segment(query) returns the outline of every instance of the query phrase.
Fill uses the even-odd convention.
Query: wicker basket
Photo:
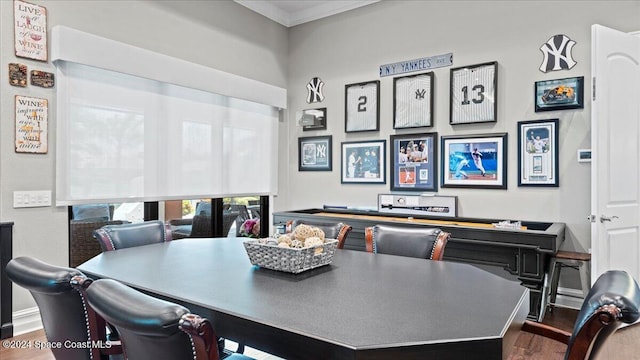
[[[301,249],[295,248],[284,248],[273,245],[261,244],[256,240],[250,240],[244,242],[245,249],[252,264],[269,269],[292,273],[298,273],[328,264],[332,261],[337,245],[338,241],[334,239],[327,239],[323,245]]]

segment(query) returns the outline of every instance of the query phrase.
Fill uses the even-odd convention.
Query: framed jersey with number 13
[[[379,131],[379,92],[380,80],[345,85],[345,132]]]
[[[451,97],[450,98],[450,125],[472,123],[493,122],[497,122],[497,86],[498,62],[490,62],[481,64],[474,65],[456,68],[450,70]]]

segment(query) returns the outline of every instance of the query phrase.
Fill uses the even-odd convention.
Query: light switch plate
[[[14,191],[13,196],[13,208],[36,207],[42,207],[51,206],[51,190],[42,190],[40,191]]]

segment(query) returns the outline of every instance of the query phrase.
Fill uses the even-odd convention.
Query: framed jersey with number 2
[[[456,68],[450,70],[451,97],[450,98],[450,124],[465,124],[472,123],[493,122],[497,122],[497,84],[498,66],[497,62],[490,62],[481,64]]]
[[[379,92],[380,80],[345,85],[345,132],[379,131]]]

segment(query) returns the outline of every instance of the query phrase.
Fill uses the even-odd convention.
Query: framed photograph
[[[341,183],[386,184],[386,179],[385,168],[386,140],[375,140],[371,141],[342,142],[341,159]]]
[[[578,162],[591,162],[591,149],[578,149],[577,152],[577,156]]]
[[[390,187],[391,191],[437,191],[437,133],[433,133],[394,135],[390,136],[391,158],[391,166]]]
[[[307,109],[302,111],[302,115],[300,121],[303,131],[318,130],[326,130],[327,126],[326,119],[327,108],[319,108],[317,109]]]
[[[379,92],[380,80],[345,85],[345,132],[379,131]]]
[[[48,61],[47,44],[47,12],[45,7],[18,0],[14,0],[14,43],[16,56],[35,60],[44,61]]]
[[[332,171],[332,135],[327,136],[307,137],[300,137],[298,140],[299,163],[298,170],[301,171]]]
[[[441,137],[441,145],[442,177],[441,187],[503,189],[507,189],[507,133],[495,133],[493,134],[454,136]]]
[[[398,129],[424,127],[429,127],[433,125],[433,102],[434,76],[432,71],[427,73],[394,78],[394,119],[393,128]]]
[[[540,120],[524,121],[518,122],[518,186],[538,186],[559,187],[558,170],[558,119],[550,119],[548,120]]]
[[[48,100],[39,98],[16,95],[15,98],[15,153],[27,153],[46,154],[48,150],[48,144],[47,140],[48,134]]]
[[[497,122],[497,86],[498,66],[498,62],[490,62],[481,64],[456,68],[450,70],[450,84],[451,88],[450,105],[450,124],[467,124],[472,123]]]
[[[541,81],[535,82],[534,92],[535,100],[535,112],[559,110],[584,108],[584,77],[574,77],[570,78]]]

